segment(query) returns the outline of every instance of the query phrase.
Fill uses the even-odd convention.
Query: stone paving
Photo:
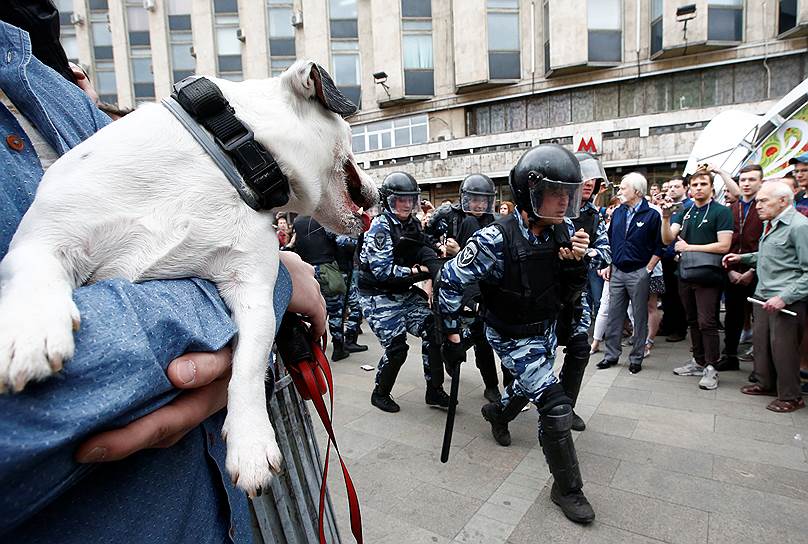
[[[446,412],[425,406],[419,344],[410,336],[411,350],[392,394],[403,410],[397,414],[384,414],[368,402],[375,373],[358,368],[364,363],[376,366],[381,350],[372,334],[359,337],[371,349],[334,364],[336,396],[334,420],[337,437],[357,488],[362,509],[365,540],[368,544],[472,543],[487,544],[580,543],[800,543],[808,543],[808,408],[787,415],[766,411],[767,397],[748,397],[739,392],[752,366],[742,362],[742,371],[722,373],[717,391],[699,390],[696,377],[676,377],[670,370],[690,358],[688,341],[672,344],[661,339],[639,375],[630,375],[625,364],[600,372],[593,367],[600,355],[592,356],[576,410],[588,424],[586,431],[574,435],[585,484],[584,489],[598,516],[588,528],[568,522],[549,498],[550,476],[536,439],[536,410],[524,412],[510,425],[513,443],[508,449],[496,445],[479,410],[484,403],[481,379],[472,359],[463,365],[458,409],[450,461],[442,465],[439,458]],[[352,542],[341,475],[336,464],[331,471],[331,496],[345,543]],[[321,445],[325,435],[319,423],[315,423]]]

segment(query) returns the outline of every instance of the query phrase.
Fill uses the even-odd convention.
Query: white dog
[[[80,317],[71,292],[79,285],[111,278],[123,278],[130,281],[198,277],[214,281],[238,328],[228,396],[228,412],[223,431],[228,445],[226,466],[236,485],[252,495],[279,470],[282,461],[267,412],[263,378],[274,337],[273,291],[278,269],[278,243],[272,227],[274,212],[256,212],[245,204],[204,150],[165,107],[150,103],[105,128],[61,157],[47,172],[0,265],[0,388],[20,391],[28,381],[44,379],[59,371],[75,350],[72,332],[79,327]],[[290,182],[290,200],[282,209],[314,216],[320,223],[337,232],[358,232],[361,224],[354,211],[375,204],[377,192],[370,178],[358,168],[352,156],[349,124],[326,108],[317,65],[300,60],[278,78],[238,82],[214,79],[240,120],[253,130],[256,140],[271,152]]]

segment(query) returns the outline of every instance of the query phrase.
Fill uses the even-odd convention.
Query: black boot
[[[578,414],[573,411],[571,428],[575,431],[580,432],[584,431],[586,428],[586,424]]]
[[[391,413],[395,413],[400,411],[400,407],[392,398],[389,393],[384,393],[379,386],[376,386],[373,391],[371,397],[371,404],[383,411]]]
[[[577,335],[570,339],[565,349],[565,355],[560,377],[561,385],[567,397],[572,400],[572,406],[574,406],[580,391],[586,367],[590,359],[588,339],[585,335]],[[586,426],[585,422],[573,411],[571,429],[580,432],[585,430]]]
[[[377,374],[376,385],[371,396],[371,404],[383,411],[393,413],[400,411],[400,407],[392,398],[390,394],[395,383],[398,373],[406,358],[407,346],[405,341],[407,337],[403,336],[395,339],[385,353],[387,360],[385,364],[380,366]]]
[[[484,405],[481,410],[483,418],[491,424],[491,432],[496,442],[502,446],[506,447],[511,444],[511,437],[508,428],[509,422],[516,418],[516,417],[527,404],[528,400],[523,397],[512,397],[507,407],[503,408],[500,402],[494,402]]]
[[[490,402],[493,403],[499,402],[501,399],[501,395],[497,386],[490,387],[485,387],[483,394],[484,398]]]
[[[342,360],[348,357],[350,353],[344,349],[344,344],[342,340],[332,340],[333,348],[331,360],[333,362]]]
[[[348,333],[346,332],[344,340],[344,347],[346,351],[350,353],[363,352],[368,350],[368,346],[364,345],[357,344],[357,333]]]
[[[551,500],[559,506],[566,517],[574,522],[584,524],[591,523],[595,517],[595,513],[582,491],[582,481],[575,449],[571,434],[572,414],[572,407],[568,404],[562,404],[551,407],[544,413],[540,415],[539,426],[539,439],[549,468],[554,478],[554,482],[551,493]]]
[[[442,387],[437,388],[427,385],[425,396],[425,404],[432,406],[436,406],[444,408],[448,408],[450,404],[450,396],[444,391]]]

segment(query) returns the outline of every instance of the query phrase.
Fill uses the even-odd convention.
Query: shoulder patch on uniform
[[[374,236],[374,241],[376,246],[378,250],[382,250],[385,246],[386,238],[387,237],[385,232],[377,232]]]
[[[457,258],[457,263],[459,267],[465,267],[471,264],[475,260],[479,250],[477,244],[473,241],[469,241],[467,245],[462,249]]]

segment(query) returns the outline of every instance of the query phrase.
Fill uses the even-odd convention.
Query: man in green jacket
[[[749,265],[756,269],[758,280],[755,296],[762,304],[754,304],[754,332],[753,337],[755,360],[754,368],[759,382],[742,388],[743,393],[753,395],[774,395],[778,396],[766,407],[773,412],[790,412],[806,406],[800,391],[800,347],[805,328],[806,310],[808,303],[808,218],[799,214],[793,206],[793,192],[785,183],[770,180],[764,184],[757,196],[756,206],[759,216],[766,223],[757,252],[744,254],[728,254],[723,258],[724,267],[737,263]]]

